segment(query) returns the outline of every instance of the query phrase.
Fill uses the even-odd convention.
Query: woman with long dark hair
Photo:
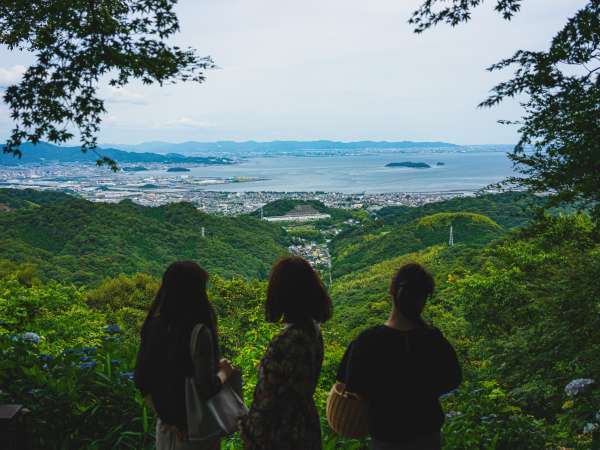
[[[441,448],[440,430],[445,418],[439,402],[440,396],[458,387],[462,379],[462,373],[455,351],[439,330],[426,322],[421,316],[427,301],[434,293],[434,279],[420,264],[410,263],[401,267],[392,278],[389,292],[392,300],[392,310],[384,325],[375,326],[363,331],[349,346],[339,367],[337,380],[346,384],[346,390],[362,397],[368,403],[369,429],[373,450],[437,450]]]
[[[170,265],[164,273],[161,285],[141,330],[141,343],[135,371],[135,384],[154,407],[158,416],[156,435],[156,446],[158,450],[211,450],[220,448],[220,439],[215,437],[199,442],[190,442],[187,437],[187,420],[185,396],[185,378],[193,377],[200,396],[207,399],[216,394],[232,373],[232,368],[228,361],[220,359],[216,315],[206,293],[208,273],[197,264],[190,261],[180,261]],[[191,356],[190,343],[192,331],[198,324],[202,324],[195,343],[195,354]]]
[[[267,321],[286,324],[284,330],[271,341],[260,364],[258,381],[255,389],[253,403],[249,413],[241,422],[241,436],[246,450],[321,450],[320,423],[313,396],[320,373],[323,359],[323,342],[319,325],[329,319],[332,313],[331,301],[318,275],[307,261],[299,257],[287,257],[274,264],[270,275],[265,308]]]

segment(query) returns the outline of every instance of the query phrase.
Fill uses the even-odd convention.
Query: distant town
[[[387,206],[416,206],[460,196],[473,195],[462,191],[420,193],[416,192],[368,193],[311,192],[270,192],[266,191],[246,192],[225,192],[211,189],[219,185],[254,181],[258,178],[244,177],[221,178],[213,177],[198,177],[180,173],[167,172],[169,165],[153,164],[146,165],[149,170],[135,176],[133,171],[125,166],[122,171],[114,173],[105,168],[98,168],[93,164],[73,163],[47,164],[38,165],[0,166],[0,187],[65,191],[92,201],[103,202],[119,202],[123,200],[129,200],[145,206],[157,206],[168,203],[185,201],[193,203],[201,210],[208,213],[224,215],[238,215],[255,211],[270,202],[281,199],[317,200],[329,207],[374,211]]]

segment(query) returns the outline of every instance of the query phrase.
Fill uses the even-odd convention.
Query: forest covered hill
[[[334,256],[334,281],[328,287],[334,303],[334,316],[323,328],[326,352],[322,374],[315,397],[321,415],[324,449],[357,449],[366,443],[336,437],[324,420],[324,403],[346,344],[364,328],[384,321],[389,313],[388,281],[403,262],[420,261],[434,274],[437,288],[426,309],[426,319],[442,330],[457,350],[466,377],[462,387],[442,400],[447,417],[444,427],[444,449],[529,449],[554,448],[591,449],[598,441],[600,398],[599,380],[600,322],[600,241],[596,224],[585,214],[536,215],[534,205],[541,200],[512,193],[452,200],[410,209],[396,208],[380,211],[377,216],[364,212],[330,242]],[[158,287],[160,273],[173,259],[194,258],[211,272],[210,297],[216,306],[223,352],[245,375],[245,400],[250,403],[260,359],[270,338],[281,328],[264,322],[265,276],[274,260],[286,251],[290,236],[285,229],[250,216],[225,218],[203,214],[187,203],[148,208],[131,203],[97,204],[62,194],[0,190],[0,202],[10,205],[10,211],[0,211],[0,381],[0,403],[24,403],[30,410],[36,448],[152,448],[153,417],[130,381],[142,321]],[[342,215],[312,231],[327,232],[346,220]],[[455,245],[448,246],[448,230],[451,223],[456,233]],[[241,449],[239,439],[227,439],[227,449]],[[203,225],[207,236],[200,238]]]
[[[439,202],[429,203],[417,208],[405,206],[398,206],[384,207],[377,212],[377,216],[386,224],[404,224],[426,215],[430,215],[440,212],[469,212],[484,215],[506,228],[510,228],[522,225],[534,218],[535,209],[543,205],[547,201],[542,197],[520,192],[507,192],[499,194],[488,194],[469,197],[459,197]]]
[[[512,229],[531,221],[544,200],[538,197],[520,193],[505,193],[501,194],[459,198],[427,204],[416,208],[407,206],[387,207],[377,211],[375,220],[367,221],[363,227],[346,229],[334,238],[331,244],[334,272],[338,276],[362,269],[391,258],[423,249],[433,245],[448,243],[451,225],[453,229],[454,242],[480,248],[505,235]]]
[[[413,252],[449,241],[449,230],[452,225],[455,242],[460,242],[470,246],[483,246],[500,237],[508,231],[489,218],[479,214],[462,212],[458,213],[439,213],[429,216],[425,216],[407,224],[378,228],[366,233],[355,232],[351,237],[335,239],[332,247],[333,261],[336,275],[347,274],[370,266],[393,257]]]
[[[153,208],[141,206],[125,200],[117,204],[95,203],[68,195],[33,191],[0,190],[0,202],[16,209],[0,213],[0,227],[3,231],[0,241],[0,258],[33,264],[38,268],[43,279],[51,279],[80,284],[94,284],[106,277],[143,272],[158,276],[170,261],[181,259],[195,259],[212,272],[228,277],[236,276],[265,278],[273,260],[287,252],[287,237],[282,229],[267,222],[245,216],[236,218],[212,216],[201,212],[191,204],[179,203]]]

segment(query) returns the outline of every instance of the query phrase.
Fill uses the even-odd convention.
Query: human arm
[[[369,375],[366,348],[363,335],[359,337],[351,342],[346,351],[338,368],[336,380],[345,384],[348,391],[358,394],[367,395],[368,391]]]
[[[449,392],[457,388],[462,383],[462,370],[455,350],[446,338],[440,334],[436,351],[433,357],[435,370],[432,371],[432,382],[435,393],[439,396]]]

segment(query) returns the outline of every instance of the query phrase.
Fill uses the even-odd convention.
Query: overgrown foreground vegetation
[[[325,222],[310,230],[341,228],[331,243],[335,276],[330,290],[335,304],[334,319],[323,327],[327,352],[316,398],[321,413],[339,361],[349,340],[365,327],[385,320],[389,309],[387,286],[394,269],[406,261],[421,261],[434,273],[438,289],[428,308],[428,318],[448,336],[458,350],[465,372],[465,383],[442,401],[448,417],[443,430],[445,449],[488,449],[599,448],[600,432],[600,242],[590,217],[573,213],[534,217],[531,197],[511,194],[454,200],[420,208],[394,208],[381,211],[377,220],[359,211],[360,227]],[[227,219],[203,215],[186,204],[150,209],[131,204],[99,205],[56,194],[0,191],[0,201],[11,210],[0,213],[0,403],[21,403],[31,409],[31,431],[36,448],[152,448],[154,418],[131,383],[140,323],[156,290],[160,271],[174,258],[194,258],[211,270],[210,297],[217,307],[223,351],[244,372],[246,401],[250,403],[259,360],[278,327],[264,322],[265,273],[273,259],[284,252],[289,236],[279,227],[248,217]],[[364,442],[346,441],[332,434],[323,419],[324,449],[360,449]],[[456,246],[447,246],[449,224],[454,226]],[[236,436],[224,442],[224,449],[241,448]],[[201,225],[212,231],[203,242],[198,236]]]

